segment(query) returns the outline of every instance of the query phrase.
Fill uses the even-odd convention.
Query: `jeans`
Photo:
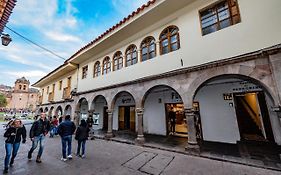
[[[86,140],[78,140],[77,154],[78,155],[80,155],[80,150],[82,144],[82,155],[86,154],[85,153],[85,148]]]
[[[66,147],[68,147],[67,152],[68,154],[67,155],[71,155],[71,148],[72,144],[71,146],[72,142],[72,135],[67,135],[69,136],[65,136],[61,137],[62,146],[62,150],[63,158],[66,158],[66,151]]]
[[[14,159],[16,157],[20,144],[20,142],[16,143],[12,143],[14,144],[9,143],[5,143],[5,147],[6,153],[4,164],[4,168],[7,169],[9,164],[11,155],[12,155],[12,159]]]
[[[32,146],[29,152],[30,156],[37,147],[39,141],[41,143],[39,143],[40,145],[38,153],[38,156],[36,157],[41,157],[41,156],[43,152],[44,146],[44,142],[45,136],[42,134],[38,135],[40,136],[35,136],[33,142],[32,141]]]

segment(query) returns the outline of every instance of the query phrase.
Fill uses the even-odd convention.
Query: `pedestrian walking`
[[[61,137],[62,149],[62,156],[61,160],[64,161],[66,161],[68,157],[68,159],[72,159],[71,151],[72,145],[72,136],[74,133],[76,128],[75,124],[71,121],[70,120],[70,115],[66,115],[65,118],[65,120],[61,123],[59,124],[58,129],[58,133]],[[66,147],[67,149],[67,156],[66,153]]]
[[[6,154],[4,164],[4,169],[3,174],[8,173],[8,169],[9,163],[11,167],[12,166],[14,162],[14,160],[16,156],[20,146],[21,139],[22,137],[22,143],[25,143],[26,141],[26,130],[20,119],[15,119],[10,125],[4,134],[4,137],[8,138],[5,141],[5,146]],[[10,158],[11,156],[11,160]]]
[[[83,119],[80,124],[76,131],[75,135],[75,139],[76,139],[78,143],[76,155],[80,157],[85,158],[85,152],[86,140],[88,140],[89,134],[90,129],[89,129],[85,120]],[[80,155],[80,150],[82,146],[81,154]]]
[[[41,113],[40,116],[40,118],[32,124],[32,126],[30,130],[30,138],[32,142],[32,146],[29,152],[28,153],[28,159],[31,160],[33,151],[37,148],[39,142],[39,149],[38,154],[36,160],[37,163],[42,163],[41,158],[44,148],[44,141],[45,137],[48,133],[50,129],[50,124],[48,120],[46,119],[46,115],[45,113]]]
[[[50,121],[51,126],[50,135],[51,138],[55,135],[57,134],[58,121],[56,116],[53,116],[51,123]]]
[[[176,113],[174,111],[173,107],[171,107],[168,115],[169,116],[170,124],[170,130],[171,134],[175,134],[175,130],[176,120]]]

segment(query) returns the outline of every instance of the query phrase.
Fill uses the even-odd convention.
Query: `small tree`
[[[0,107],[6,107],[7,103],[6,97],[2,94],[0,94]]]

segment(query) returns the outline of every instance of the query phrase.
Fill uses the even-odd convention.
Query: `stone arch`
[[[61,106],[60,105],[56,108],[55,113],[55,114],[58,118],[62,116],[63,114],[63,110]]]
[[[89,115],[91,115],[93,117],[94,125],[94,129],[100,129],[107,130],[108,128],[108,110],[107,112],[108,107],[108,103],[105,97],[106,96],[100,95],[96,95],[93,99],[90,106],[90,110]]]
[[[47,113],[49,111],[48,107],[45,107],[44,109],[44,113]]]
[[[75,115],[74,119],[76,124],[79,124],[81,119],[86,119],[88,117],[89,107],[89,103],[86,97],[81,97],[76,105],[75,110],[76,115]]]
[[[52,118],[53,114],[54,106],[51,106],[49,111],[48,112],[48,116],[51,116]]]
[[[42,107],[38,109],[38,114],[41,115],[39,114],[43,113],[43,111],[44,111]]]
[[[107,104],[110,104],[109,108],[114,108],[114,106],[119,95],[123,93],[127,93],[134,99],[134,103],[136,103],[136,99],[134,93],[131,91],[127,90],[123,90],[121,91],[117,91],[119,92],[115,93],[115,96],[114,94],[112,99],[109,99],[112,101]]]
[[[71,115],[72,113],[72,109],[71,105],[66,105],[66,106],[63,113],[65,114],[63,115]]]
[[[265,72],[256,70],[251,67],[246,67],[250,70],[250,73],[248,73],[244,72],[239,69],[240,65],[232,66],[232,69],[223,68],[219,69],[212,69],[205,71],[195,78],[189,86],[187,91],[185,92],[184,97],[185,104],[187,108],[191,108],[192,106],[194,96],[200,86],[209,80],[216,77],[221,76],[231,75],[238,76],[250,79],[254,82],[258,83],[258,84],[262,85],[263,89],[270,94],[271,97],[274,102],[274,106],[275,105],[279,104],[278,99],[273,86],[269,86],[267,85],[269,82],[272,83],[272,77]]]

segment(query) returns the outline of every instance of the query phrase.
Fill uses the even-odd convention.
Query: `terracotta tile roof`
[[[131,14],[124,18],[116,24],[107,30],[99,36],[85,46],[81,48],[68,59],[67,58],[66,62],[71,59],[78,55],[80,53],[84,50],[95,44],[95,43],[99,41],[111,32],[115,30],[116,29],[121,26],[132,18],[137,15],[145,9],[155,3],[158,0],[150,0],[145,4],[144,4],[136,10],[131,13]]]
[[[17,0],[0,0],[0,33],[2,33],[6,24],[7,23],[10,16]]]

